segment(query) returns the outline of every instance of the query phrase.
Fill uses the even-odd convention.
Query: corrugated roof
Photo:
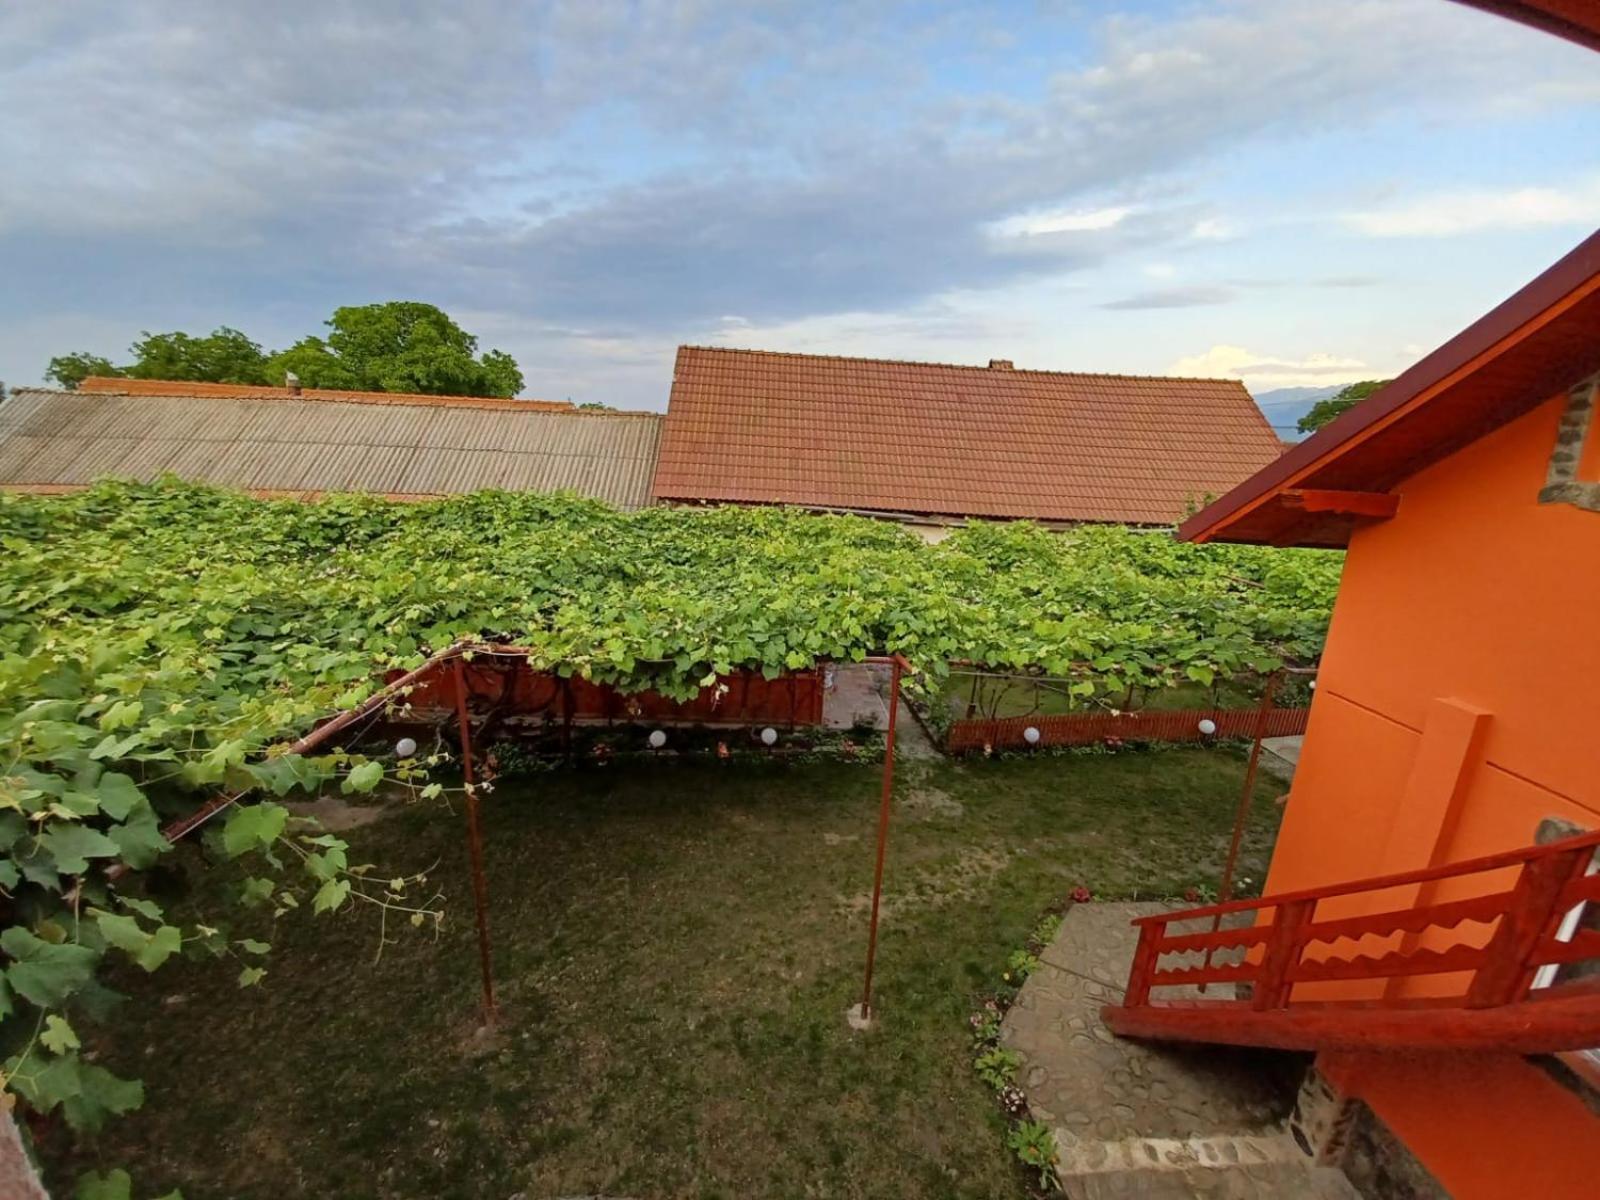
[[[87,376],[76,389],[83,393],[221,399],[339,400],[351,403],[385,406],[457,407],[513,411],[520,410],[572,411],[576,407],[569,401],[519,399],[307,388],[294,389],[262,385]]]
[[[1195,502],[1227,491],[1281,454],[1281,443],[1238,381],[1022,371],[998,362],[988,368],[685,346],[679,350],[653,493],[657,499],[770,503],[889,512],[1155,524],[1173,524]]]
[[[170,472],[189,479],[273,494],[363,491],[413,498],[494,488],[537,491],[572,490],[627,509],[647,505],[663,419],[651,413],[587,412],[506,401],[515,407],[416,403],[381,405],[359,400],[177,396],[20,390],[0,405],[0,488],[51,491],[84,486],[108,476],[148,479]]]

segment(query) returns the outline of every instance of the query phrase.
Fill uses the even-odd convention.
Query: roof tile
[[[1283,447],[1248,394],[1238,381],[1062,373],[684,346],[678,356],[653,492],[656,499],[796,504],[811,507],[951,515],[1170,524],[1203,498],[1225,492],[1277,457]]]

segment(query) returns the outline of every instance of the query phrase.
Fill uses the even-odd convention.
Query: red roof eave
[[[1383,437],[1386,430],[1470,378],[1478,370],[1557,322],[1565,322],[1558,332],[1592,336],[1600,281],[1600,235],[1598,231],[1533,281],[1372,395],[1180,525],[1176,535],[1183,540],[1201,542],[1216,540],[1261,541],[1236,528],[1245,518],[1335,463],[1344,467],[1339,486],[1385,491],[1393,486],[1394,455],[1368,468],[1370,478],[1362,479],[1363,465],[1353,460],[1357,448]],[[1461,444],[1450,435],[1473,432],[1469,424],[1484,415],[1463,405],[1440,405],[1430,446],[1410,453],[1404,464],[1413,471],[1423,468]],[[1532,381],[1523,409],[1549,397],[1542,376]],[[1568,357],[1550,360],[1551,371],[1569,370]],[[1338,545],[1344,541],[1290,539],[1301,544]],[[1498,407],[1505,419],[1517,414],[1509,404]],[[1586,359],[1569,367],[1578,372],[1593,364]],[[1600,354],[1600,338],[1595,338],[1596,354]]]
[[[1591,0],[1457,0],[1457,2],[1489,12],[1568,40],[1593,50],[1600,50],[1600,7]]]

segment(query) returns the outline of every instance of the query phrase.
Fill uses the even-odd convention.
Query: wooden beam
[[[1308,513],[1319,513],[1375,519],[1387,519],[1394,516],[1398,508],[1400,497],[1392,493],[1366,492],[1315,489],[1286,489],[1278,494],[1279,505],[1285,509]]]
[[[1175,1001],[1131,1008],[1112,1004],[1101,1009],[1105,1024],[1118,1035],[1138,1038],[1246,1045],[1295,1050],[1479,1050],[1539,1055],[1600,1045],[1600,996],[1590,993],[1524,1001],[1492,1008],[1469,1009],[1456,1006],[1412,1007],[1309,1005],[1253,1012],[1248,1002]]]

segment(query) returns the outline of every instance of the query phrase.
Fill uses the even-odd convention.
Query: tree
[[[179,331],[154,334],[146,331],[130,349],[135,362],[123,368],[89,352],[53,357],[45,376],[65,388],[74,389],[90,374],[137,378],[282,386],[290,372],[306,387],[453,395],[514,397],[525,383],[514,357],[496,349],[477,355],[477,340],[436,306],[409,300],[337,308],[329,322],[327,337],[311,335],[270,356],[244,333],[225,326],[202,338]]]
[[[85,352],[76,352],[51,358],[45,373],[45,381],[53,381],[66,390],[75,390],[85,378],[92,375],[103,376],[120,376],[124,374],[123,370],[114,366],[108,359]]]
[[[266,384],[266,356],[261,347],[240,331],[224,326],[205,337],[195,337],[182,332],[152,334],[147,331],[130,349],[136,360],[124,373],[134,378],[250,384]]]
[[[266,372],[277,383],[286,371],[294,371],[304,386],[419,393],[511,397],[521,390],[524,378],[511,355],[492,350],[477,358],[477,341],[436,306],[408,300],[338,308],[327,323],[331,331],[325,339],[310,336],[270,359]]]
[[[1311,433],[1317,431],[1347,410],[1385,386],[1391,380],[1369,380],[1349,384],[1333,396],[1317,401],[1310,411],[1298,421],[1298,430],[1302,433]]]

